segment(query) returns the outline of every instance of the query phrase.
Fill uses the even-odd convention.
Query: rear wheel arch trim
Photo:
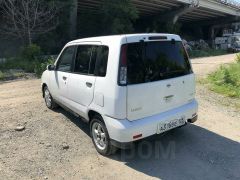
[[[99,120],[103,122],[105,124],[103,117],[100,113],[94,110],[90,109],[88,112],[89,124],[90,124],[92,119],[95,117],[99,117]]]

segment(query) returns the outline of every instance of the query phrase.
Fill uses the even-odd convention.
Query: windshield
[[[161,41],[159,42],[145,42],[131,43],[127,45],[127,78],[128,84],[136,84],[157,81],[176,77],[186,75],[192,73],[191,67],[189,62],[188,57],[182,44],[182,42],[176,41]]]

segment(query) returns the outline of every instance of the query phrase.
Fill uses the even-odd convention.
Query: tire
[[[108,156],[115,153],[117,151],[117,147],[113,146],[110,141],[109,135],[106,127],[104,123],[103,122],[102,118],[100,116],[96,116],[92,118],[90,125],[90,132],[92,139],[92,141],[96,149],[101,155]]]
[[[49,90],[47,86],[45,86],[44,89],[43,94],[44,92],[44,97],[45,103],[48,108],[52,110],[56,108],[57,106],[57,105],[51,95]]]

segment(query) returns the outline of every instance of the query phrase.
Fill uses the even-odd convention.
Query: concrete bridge
[[[173,22],[182,21],[195,21],[211,19],[222,17],[229,17],[227,16],[233,17],[240,16],[240,8],[236,5],[230,3],[226,0],[131,0],[132,2],[143,16],[147,16],[159,14],[174,14],[179,18],[175,17]],[[76,4],[78,7],[78,12],[83,11],[98,11],[99,8],[103,0],[75,0]]]
[[[180,22],[186,24],[195,22],[199,25],[206,25],[214,27],[214,26],[238,21],[240,16],[240,5],[233,3],[229,3],[230,0],[131,0],[134,5],[138,10],[140,12],[140,16],[158,16],[160,20],[167,21],[171,21],[174,25],[176,22]],[[77,14],[88,11],[95,12],[99,12],[101,4],[102,4],[103,0],[75,0],[75,7],[72,12],[71,18],[72,28],[72,34],[76,34],[76,30]]]

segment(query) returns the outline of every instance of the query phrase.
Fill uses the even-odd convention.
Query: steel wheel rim
[[[49,91],[47,88],[45,91],[45,101],[48,107],[50,107],[52,102],[51,96]]]
[[[92,129],[92,133],[93,139],[96,145],[100,150],[104,150],[105,149],[107,145],[106,140],[106,134],[101,124],[97,122],[95,122],[94,124],[93,122]]]

